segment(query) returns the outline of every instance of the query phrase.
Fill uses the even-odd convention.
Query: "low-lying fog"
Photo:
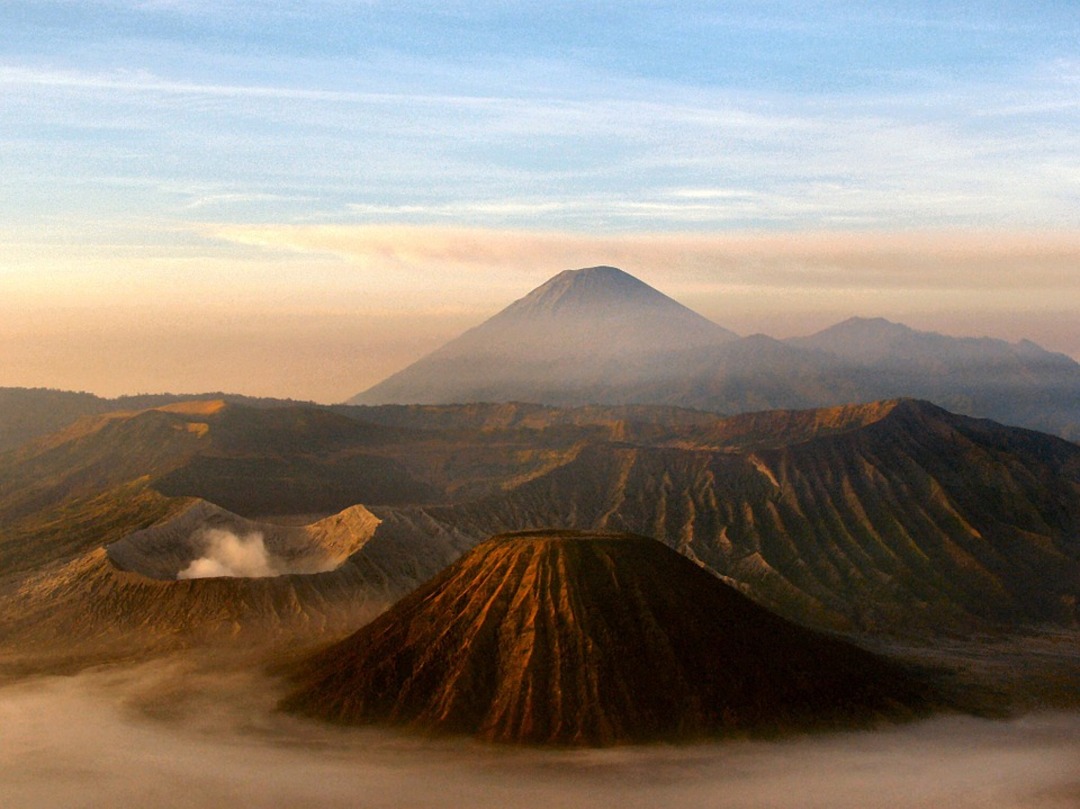
[[[796,738],[781,742],[732,742],[682,747],[663,746],[592,751],[535,751],[485,746],[466,741],[432,741],[387,731],[334,729],[270,712],[276,696],[273,681],[245,673],[207,673],[207,669],[176,661],[62,677],[46,677],[10,682],[0,688],[0,807],[156,806],[161,807],[577,807],[585,805],[631,807],[898,807],[1037,807],[1048,809],[1080,806],[1080,713],[1042,713],[1004,722],[952,716],[877,731]]]

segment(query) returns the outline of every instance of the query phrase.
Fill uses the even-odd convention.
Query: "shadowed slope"
[[[346,723],[381,721],[472,734],[491,741],[596,745],[630,741],[691,738],[713,733],[775,731],[804,726],[859,724],[884,715],[905,715],[922,701],[917,687],[897,668],[854,646],[802,629],[765,611],[688,560],[655,541],[640,536],[539,532],[494,538],[482,544],[367,627],[309,660],[297,676],[298,689],[282,703],[287,709]]]
[[[0,456],[0,517],[12,522],[75,497],[87,496],[147,475],[159,493],[177,497],[196,496],[243,515],[333,513],[360,502],[423,502],[432,498],[431,488],[413,479],[396,462],[378,454],[378,445],[402,439],[400,431],[372,425],[323,409],[311,407],[250,408],[218,401],[189,401],[141,411],[118,412],[85,417],[63,429]]]

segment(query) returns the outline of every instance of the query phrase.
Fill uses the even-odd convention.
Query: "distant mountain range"
[[[741,339],[624,272],[609,266],[563,272],[482,324],[350,400],[351,404],[503,402],[518,401],[567,406],[590,404],[665,404],[730,414],[760,410],[821,407],[904,396],[927,399],[953,411],[1050,432],[1073,439],[1080,439],[1080,363],[1024,340],[1014,344],[990,338],[955,338],[913,329],[881,319],[854,318],[811,336],[781,341],[760,334]]]
[[[924,399],[956,413],[987,418],[1080,441],[1080,363],[1028,341],[1013,343],[991,338],[957,338],[916,330],[879,318],[852,318],[811,336],[779,340],[763,335],[739,336],[715,324],[621,270],[609,266],[564,271],[501,312],[427,356],[349,400],[353,405],[527,402],[565,407],[588,405],[660,404],[730,414],[776,409],[805,409],[904,397]],[[312,403],[220,393],[138,395],[107,399],[88,394],[46,389],[0,388],[0,453],[65,426],[77,417],[145,409],[197,398],[216,399],[266,409]]]

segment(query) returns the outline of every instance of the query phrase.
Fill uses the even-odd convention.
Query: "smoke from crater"
[[[257,531],[242,535],[218,528],[210,528],[203,531],[204,553],[177,574],[177,579],[188,579],[218,577],[242,577],[253,578],[274,576],[280,573],[273,564],[271,556],[266,549],[263,534]]]

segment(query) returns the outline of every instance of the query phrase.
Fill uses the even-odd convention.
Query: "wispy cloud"
[[[272,185],[289,184],[310,201],[309,210],[289,213],[301,219],[436,222],[520,227],[543,224],[582,229],[796,227],[1067,226],[1080,168],[1078,110],[1065,67],[1050,72],[1062,77],[1033,86],[964,85],[928,94],[757,94],[653,80],[589,75],[563,93],[515,80],[514,66],[499,61],[477,85],[510,89],[510,93],[432,92],[418,85],[401,92],[369,91],[367,79],[323,85],[180,80],[146,70],[80,71],[10,65],[0,68],[0,80],[13,121],[36,117],[51,125],[12,143],[16,172],[58,183],[81,163],[164,172],[158,181],[225,182],[229,193],[271,206],[282,201]],[[33,154],[51,139],[63,138],[60,160],[47,165]],[[161,199],[161,212],[181,215],[200,204]],[[174,159],[152,161],[172,149]]]
[[[550,273],[555,269],[599,263],[619,263],[649,275],[666,276],[666,284],[745,286],[765,291],[772,288],[935,290],[1041,290],[1080,295],[1080,232],[992,233],[911,232],[907,233],[814,232],[758,233],[717,235],[681,234],[589,235],[567,232],[514,231],[443,227],[363,226],[207,226],[202,227],[204,235],[262,249],[334,255],[358,268],[373,270],[391,267],[429,275],[455,271],[478,273]]]
[[[493,103],[496,99],[479,97],[342,91],[299,87],[210,83],[170,80],[146,71],[114,71],[103,73],[33,69],[16,66],[0,66],[0,85],[42,87],[166,94],[218,96],[237,98],[299,100],[372,104],[395,104],[406,100],[413,103],[461,104],[471,106]]]
[[[256,204],[270,202],[309,202],[314,201],[315,197],[303,195],[292,195],[252,192],[245,193],[211,193],[198,196],[182,206],[186,210],[196,210],[216,206],[242,204]]]

